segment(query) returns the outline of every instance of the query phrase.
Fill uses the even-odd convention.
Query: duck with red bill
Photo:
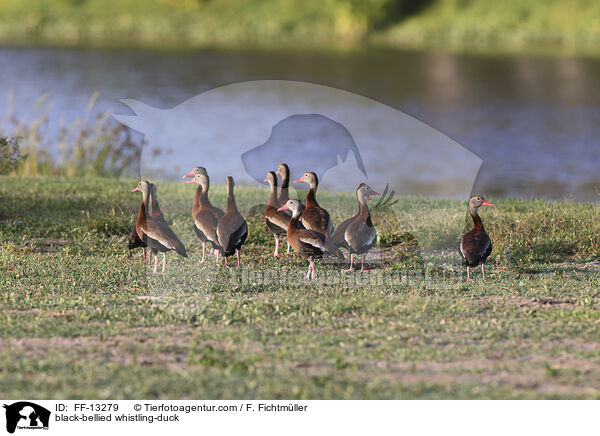
[[[316,192],[318,188],[318,176],[313,172],[306,172],[302,177],[295,181],[295,183],[307,183],[310,187],[306,199],[306,206],[300,218],[300,221],[305,228],[319,232],[329,238],[333,232],[333,224],[328,213],[324,208],[320,207],[316,199]]]
[[[154,273],[157,273],[158,257],[158,252],[163,252],[163,257],[162,270],[164,273],[166,266],[166,252],[173,250],[183,257],[187,257],[186,248],[169,226],[162,213],[158,202],[155,185],[142,179],[138,184],[131,192],[141,191],[144,212],[143,216],[138,217],[138,222],[136,228],[141,239],[145,236],[147,245],[151,252],[155,256]]]
[[[366,184],[361,182],[356,191],[356,195],[359,207],[359,210],[357,214],[341,223],[336,229],[331,238],[333,243],[338,247],[343,247],[347,249],[350,255],[349,268],[347,271],[354,271],[353,261],[355,254],[361,255],[361,273],[364,269],[364,263],[366,256],[370,249],[376,245],[377,241],[377,236],[375,228],[372,222],[369,209],[367,205],[366,201],[371,199],[371,197],[380,195]]]
[[[470,277],[470,267],[481,264],[482,275],[485,281],[485,270],[484,266],[486,261],[492,250],[492,245],[491,240],[484,227],[478,212],[479,207],[484,206],[493,206],[495,205],[487,201],[481,195],[474,195],[469,199],[468,209],[473,221],[473,226],[471,230],[462,236],[460,243],[459,252],[465,261],[467,269],[467,281]]]
[[[267,227],[273,235],[275,240],[275,247],[274,256],[278,258],[279,239],[282,237],[286,237],[287,229],[291,216],[283,211],[279,211],[280,204],[277,198],[277,178],[275,172],[269,171],[264,181],[270,184],[270,192],[267,204],[264,213],[264,220]],[[290,245],[288,240],[287,254],[289,255]]]
[[[306,275],[306,279],[315,278],[315,260],[322,258],[326,248],[326,243],[325,236],[321,233],[311,230],[298,228],[298,220],[304,208],[302,204],[297,200],[289,200],[286,204],[279,208],[278,211],[291,210],[292,215],[287,228],[287,238],[297,255],[309,260],[309,267]]]
[[[202,244],[202,258],[200,263],[205,262],[205,251],[207,242],[211,249],[211,253],[214,252],[218,263],[218,254],[221,248],[218,241],[217,230],[218,221],[225,214],[222,210],[212,205],[208,196],[210,181],[205,168],[198,166],[183,177],[194,177],[184,183],[197,183],[198,185],[193,199],[192,210],[192,216],[194,220],[194,230],[196,235]]]

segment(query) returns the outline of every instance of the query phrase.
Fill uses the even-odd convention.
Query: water
[[[91,94],[97,90],[101,94],[94,110],[130,114],[130,109],[118,100],[132,98],[162,109],[171,108],[200,93],[219,86],[250,80],[280,79],[310,82],[342,89],[381,102],[420,120],[451,138],[482,159],[483,163],[475,181],[474,190],[489,197],[534,196],[592,201],[598,198],[594,187],[600,185],[600,96],[600,60],[591,58],[563,58],[493,55],[468,55],[380,50],[341,52],[316,52],[197,51],[165,52],[118,50],[83,50],[9,47],[0,49],[0,99],[14,91],[15,111],[20,115],[29,115],[37,98],[46,91],[51,93],[51,119],[73,119],[81,115]],[[458,174],[464,173],[461,162],[453,163]]]

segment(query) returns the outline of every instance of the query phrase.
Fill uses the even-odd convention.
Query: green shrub
[[[14,173],[19,165],[21,164],[26,157],[21,151],[20,145],[22,138],[20,137],[0,137],[0,174],[3,175]]]

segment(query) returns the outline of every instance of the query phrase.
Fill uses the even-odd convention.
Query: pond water
[[[308,82],[344,90],[380,102],[422,122],[459,144],[482,160],[479,172],[472,173],[472,163],[451,162],[455,172],[475,179],[473,190],[488,197],[535,196],[593,202],[598,198],[595,188],[600,183],[600,59],[498,55],[461,55],[444,53],[371,50],[342,52],[278,51],[174,51],[69,49],[0,47],[0,102],[12,91],[15,111],[20,116],[32,116],[34,103],[43,93],[50,92],[50,118],[56,125],[61,117],[68,121],[81,115],[92,93],[99,90],[100,96],[93,110],[127,114],[133,113],[120,99],[131,98],[158,108],[169,109],[203,92],[225,85],[254,80],[284,80]],[[387,150],[382,154],[388,164],[372,172],[390,180],[401,168],[402,154]],[[398,182],[407,185],[418,174],[409,172]],[[347,108],[360,118],[363,106]],[[187,167],[175,162],[173,168],[188,171]],[[186,156],[184,162],[195,165],[193,158]],[[167,167],[171,158],[167,155],[162,158]],[[214,111],[222,109],[216,100]]]

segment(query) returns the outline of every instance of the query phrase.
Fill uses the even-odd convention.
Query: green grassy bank
[[[128,0],[118,1],[96,0],[6,0],[0,3],[0,42],[4,44],[36,44],[70,46],[108,46],[180,48],[221,47],[350,47],[373,44],[407,48],[427,48],[526,51],[539,50],[553,52],[588,52],[597,54],[600,40],[600,5],[586,0],[511,0],[500,2],[485,0],[429,0],[425,1],[393,0],[259,0],[248,2],[237,0]]]
[[[382,245],[380,261],[370,260],[368,273],[342,274],[338,265],[318,264],[318,279],[310,284],[302,279],[307,263],[294,257],[272,258],[273,240],[264,230],[260,217],[249,217],[250,235],[242,256],[246,267],[240,271],[215,265],[213,259],[200,265],[199,243],[194,239],[190,214],[193,187],[182,183],[158,183],[158,192],[166,217],[188,248],[188,260],[170,254],[166,274],[151,275],[142,264],[141,253],[129,258],[124,245],[139,205],[139,193],[131,193],[136,180],[1,177],[0,182],[0,389],[6,398],[473,398],[600,398],[600,296],[598,291],[600,215],[597,205],[533,200],[504,200],[481,213],[495,245],[485,283],[476,272],[472,281],[465,282],[455,240],[466,225],[465,202],[402,197],[393,210],[373,214]],[[356,209],[352,195],[319,192],[319,202],[330,210],[336,223]],[[239,187],[236,198],[243,207],[264,202],[266,189]],[[224,186],[211,188],[214,204],[224,205]],[[406,243],[406,231],[418,238],[418,246]],[[293,279],[279,279],[284,271]]]

